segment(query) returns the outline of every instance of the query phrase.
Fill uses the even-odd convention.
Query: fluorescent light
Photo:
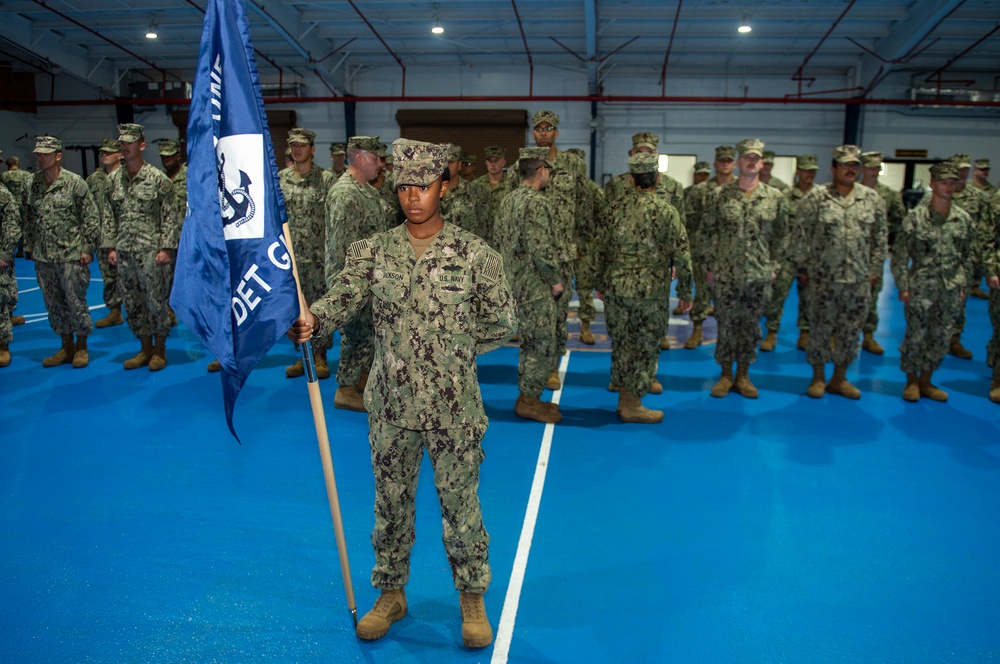
[[[737,30],[739,33],[744,34],[752,32],[752,27],[750,25],[748,17],[744,16],[742,21]]]
[[[155,22],[151,22],[150,26],[145,36],[148,39],[157,39],[158,35],[156,31],[156,27],[157,27]]]
[[[431,27],[431,32],[434,34],[443,34],[445,30],[444,30],[443,26],[441,26],[439,22],[436,22],[432,28]]]

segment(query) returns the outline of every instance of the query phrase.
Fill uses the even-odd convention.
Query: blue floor
[[[986,400],[990,373],[983,360],[990,328],[984,300],[970,301],[965,341],[975,360],[947,359],[935,378],[951,401],[904,403],[897,347],[903,331],[902,311],[890,282],[880,301],[882,358],[865,353],[847,374],[864,392],[861,401],[804,396],[811,371],[795,347],[795,298],[790,298],[776,352],[762,353],[752,375],[762,397],[714,399],[707,393],[717,376],[711,341],[696,351],[679,349],[689,332],[686,316],[673,320],[669,334],[675,348],[661,353],[660,376],[666,391],[644,401],[668,413],[661,426],[623,425],[615,417],[616,395],[607,392],[609,357],[599,324],[597,349],[572,341],[560,403],[565,417],[544,440],[546,426],[515,418],[517,348],[506,347],[481,358],[481,381],[490,421],[481,487],[494,579],[485,603],[496,634],[506,604],[510,643],[474,653],[462,649],[457,601],[440,538],[440,516],[427,462],[421,479],[408,615],[377,643],[358,642],[347,609],[305,383],[283,377],[296,352],[288,342],[277,345],[251,377],[237,405],[235,422],[244,444],[231,439],[223,417],[219,378],[204,371],[211,356],[182,326],[168,341],[168,368],[158,373],[120,368],[139,346],[125,326],[94,331],[89,368],[41,368],[59,342],[48,326],[30,262],[17,263],[26,325],[15,328],[12,365],[0,371],[0,412],[6,425],[0,449],[0,662],[987,662],[1000,660],[1000,407]],[[369,582],[373,492],[365,415],[332,409],[333,381],[321,381],[359,614],[377,597]],[[507,596],[541,450],[544,481],[515,614]],[[105,314],[96,281],[89,291],[96,319]]]

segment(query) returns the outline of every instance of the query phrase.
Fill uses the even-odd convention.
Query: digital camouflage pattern
[[[14,256],[16,248],[22,237],[20,212],[12,194],[4,186],[0,185],[0,259],[8,265],[0,267],[0,345],[9,345],[12,339],[11,315],[18,303],[18,291],[14,267]]]
[[[702,221],[706,204],[714,190],[720,186],[716,176],[706,181],[686,188],[684,198],[684,220],[690,246],[695,288],[694,300],[689,315],[692,322],[703,322],[707,316],[713,297],[714,287],[708,283],[704,268],[707,248],[713,239],[702,232]]]
[[[992,226],[989,232],[982,239],[982,255],[983,272],[985,277],[1000,276],[1000,191],[995,191],[991,198],[991,210]],[[991,338],[987,345],[987,365],[994,368],[1000,366],[1000,289],[990,289],[988,309],[993,330]]]
[[[586,178],[584,183],[589,194],[583,201],[578,214],[578,250],[579,256],[574,265],[576,287],[579,297],[578,316],[581,322],[591,323],[597,316],[592,292],[598,288],[598,243],[600,235],[600,225],[605,217],[605,207],[604,190],[593,180]]]
[[[905,218],[892,250],[891,270],[899,292],[909,292],[909,302],[904,305],[906,331],[900,350],[900,367],[906,373],[936,370],[947,352],[952,335],[958,331],[958,321],[964,310],[963,290],[967,285],[973,262],[972,253],[971,218],[965,210],[953,203],[947,217],[943,217],[926,204],[920,203],[912,209]]]
[[[550,287],[561,282],[561,271],[552,240],[552,210],[544,195],[530,186],[521,186],[510,193],[502,202],[496,220],[496,248],[502,257],[514,298],[517,304],[517,317],[520,339],[518,378],[520,392],[529,397],[538,397],[543,390],[548,373],[558,361],[556,331],[557,308]]]
[[[51,263],[74,262],[79,263],[82,254],[93,255],[99,242],[100,218],[94,198],[84,180],[76,174],[61,167],[59,174],[51,184],[46,183],[43,172],[35,173],[30,184],[24,223],[22,228],[26,247],[32,254],[34,260]]]
[[[456,175],[448,184],[448,189],[441,202],[441,214],[447,221],[484,239],[492,235],[487,227],[489,204],[487,196],[483,190],[460,177]]]
[[[906,214],[906,210],[899,192],[881,183],[877,183],[875,191],[882,199],[886,206],[888,248],[890,249]],[[870,308],[864,326],[864,333],[875,333],[879,322],[878,309],[878,298],[884,285],[881,271],[872,289]]]
[[[103,237],[108,226],[108,217],[111,213],[110,208],[110,178],[103,169],[99,169],[86,178],[86,182],[94,197],[99,213],[101,230],[99,246],[104,247]],[[122,298],[118,280],[117,267],[108,262],[108,249],[100,248],[95,252],[103,282],[103,290],[102,295],[104,303],[110,309],[122,306]],[[117,144],[120,151],[120,144],[116,141],[112,143]],[[112,139],[103,139],[108,142]]]
[[[0,174],[0,183],[7,188],[13,197],[21,215],[22,223],[25,219],[27,198],[33,176],[33,173],[20,169],[15,170],[8,170]]]
[[[55,263],[36,260],[35,264],[36,278],[41,289],[51,329],[58,335],[89,335],[92,329],[92,319],[87,301],[87,291],[90,280],[90,270],[88,265],[80,264],[79,259],[75,262],[63,262]]]

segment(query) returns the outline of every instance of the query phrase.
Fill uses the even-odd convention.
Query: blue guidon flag
[[[188,123],[188,206],[178,251],[171,305],[178,316],[221,362],[226,422],[236,438],[232,420],[235,401],[252,369],[298,317],[298,296],[282,228],[287,219],[254,58],[244,0],[208,0]]]

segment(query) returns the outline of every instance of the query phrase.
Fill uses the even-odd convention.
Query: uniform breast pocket
[[[721,217],[728,222],[734,222],[740,220],[743,215],[743,207],[738,202],[730,201],[722,204],[719,209]]]
[[[141,186],[134,189],[135,197],[139,200],[147,203],[155,200],[157,193],[157,188],[153,186]]]

